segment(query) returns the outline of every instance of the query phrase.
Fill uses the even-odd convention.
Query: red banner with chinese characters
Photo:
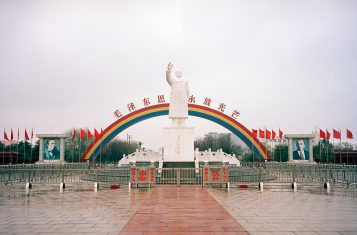
[[[156,171],[155,173],[155,169],[156,168],[152,167],[150,169],[150,183],[155,183],[155,177],[156,179],[155,175]]]
[[[136,169],[134,166],[132,169],[131,167],[130,173],[131,171],[130,176],[130,182],[132,183],[136,183]]]
[[[208,167],[204,167],[203,170],[203,179],[204,183],[209,183],[209,168]]]
[[[220,173],[221,169],[211,169],[211,180],[213,183],[221,181],[220,180]]]
[[[224,166],[222,168],[223,177],[222,178],[222,183],[228,183],[228,167]]]
[[[139,168],[138,177],[138,183],[147,183],[148,181],[148,169],[146,168]]]

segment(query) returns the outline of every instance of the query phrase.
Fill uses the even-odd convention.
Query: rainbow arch
[[[107,127],[103,132],[102,137],[95,140],[89,145],[86,152],[82,156],[81,161],[94,160],[99,151],[117,135],[129,127],[137,123],[153,117],[168,115],[169,111],[169,106],[168,102],[163,104],[159,104],[143,108],[135,111],[120,118]],[[239,137],[246,145],[250,147],[259,158],[263,160],[272,160],[264,145],[244,126],[236,120],[229,116],[223,113],[208,107],[194,104],[188,104],[188,113],[190,116],[194,116],[206,119],[214,122],[226,128]]]

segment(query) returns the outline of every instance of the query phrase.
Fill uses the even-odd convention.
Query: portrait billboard
[[[43,141],[43,160],[46,161],[59,161],[60,159],[60,139],[58,138],[44,138]]]
[[[309,159],[310,151],[310,139],[308,138],[292,138],[292,144],[293,156],[293,160],[311,160]]]

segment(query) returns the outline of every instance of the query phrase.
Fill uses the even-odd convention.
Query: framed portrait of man
[[[293,138],[292,140],[293,156],[293,160],[311,160],[309,159],[310,151],[310,139],[308,138]]]
[[[43,141],[43,160],[46,161],[59,161],[60,159],[60,139],[58,138],[44,138]]]

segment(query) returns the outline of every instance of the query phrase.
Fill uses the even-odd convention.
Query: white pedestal
[[[194,162],[194,127],[168,127],[164,129],[164,162]]]

